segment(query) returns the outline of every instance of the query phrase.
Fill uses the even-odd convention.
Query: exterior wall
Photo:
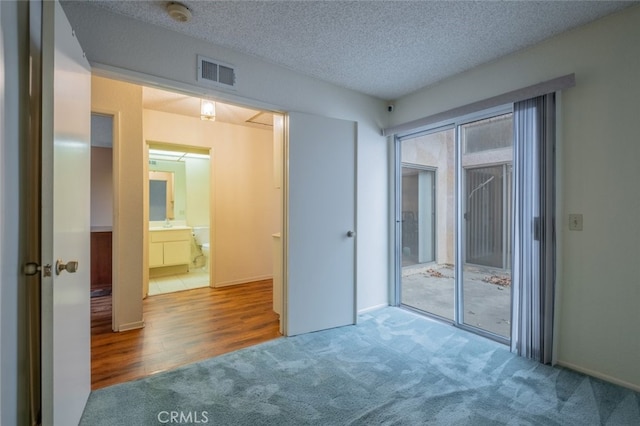
[[[455,159],[454,130],[449,130],[402,141],[402,162],[430,167],[436,169],[436,231],[437,235],[436,246],[436,262],[440,264],[454,264],[455,259],[454,252],[455,222]]]
[[[450,78],[439,84],[400,99],[392,116],[393,125],[406,122],[570,73],[576,73],[577,86],[561,93],[559,104],[558,153],[558,213],[557,218],[558,251],[556,333],[556,354],[558,363],[635,389],[640,390],[640,370],[637,365],[640,348],[640,261],[640,229],[637,225],[640,209],[637,183],[640,179],[640,147],[637,136],[640,60],[636,46],[640,36],[640,7],[635,6],[513,55]],[[583,213],[584,232],[568,231],[568,213]]]

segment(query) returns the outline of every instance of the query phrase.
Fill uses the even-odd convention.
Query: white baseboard
[[[627,388],[640,393],[640,385],[634,384],[605,374],[564,361],[558,359],[557,365],[594,377],[598,378],[611,383]]]
[[[378,305],[377,305],[358,310],[358,315],[361,315],[367,313],[384,308],[390,306],[387,304],[380,304]]]
[[[228,286],[244,284],[271,279],[273,279],[273,275],[262,275],[264,276],[259,276],[240,279],[236,280],[219,282],[214,284],[214,288],[224,287]]]
[[[137,329],[144,328],[145,325],[144,321],[138,321],[134,322],[125,324],[121,324],[118,328],[118,332],[120,332],[132,330]]]

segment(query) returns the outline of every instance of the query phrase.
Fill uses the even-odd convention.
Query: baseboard
[[[118,329],[119,332],[127,331],[137,329],[144,328],[145,324],[144,321],[138,321],[134,322],[120,325]]]
[[[630,389],[637,392],[640,392],[640,386],[602,373],[570,363],[559,360],[557,363],[557,365],[579,372],[614,384]]]
[[[370,307],[368,307],[360,310],[359,309],[357,314],[360,315],[364,314],[377,310],[388,307],[390,305],[386,304],[380,304]]]
[[[273,279],[273,275],[266,275],[262,276],[259,276],[246,278],[235,280],[215,283],[214,288],[224,287],[229,286],[236,285],[245,284],[253,282],[268,280]]]

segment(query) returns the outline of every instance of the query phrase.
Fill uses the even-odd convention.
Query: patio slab
[[[510,336],[511,294],[509,271],[465,265],[463,273],[463,293],[464,305],[463,322],[468,325],[481,328],[507,338]],[[453,321],[454,291],[454,271],[451,265],[416,265],[403,267],[402,278],[402,303],[409,306],[434,314]]]

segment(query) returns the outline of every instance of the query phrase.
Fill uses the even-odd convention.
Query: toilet
[[[194,260],[194,264],[200,267],[207,271],[209,270],[210,253],[209,232],[209,227],[193,227],[193,233],[195,240],[196,244],[201,248],[204,259],[197,257]]]

